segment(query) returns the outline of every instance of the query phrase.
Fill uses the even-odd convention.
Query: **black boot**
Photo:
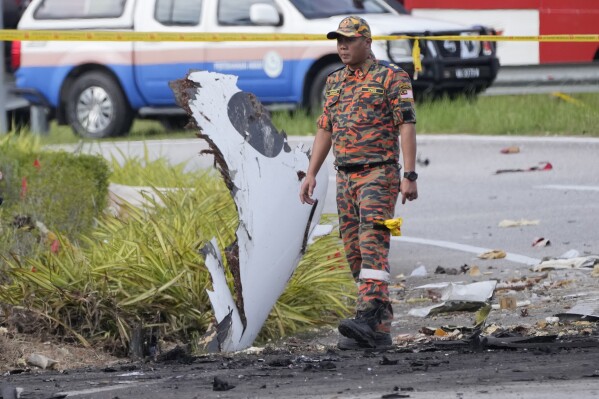
[[[355,339],[342,336],[340,337],[337,344],[337,348],[341,350],[362,350],[375,349],[384,350],[392,348],[392,341],[390,333],[375,332],[375,347],[369,346],[369,343],[359,342]]]
[[[381,319],[386,306],[388,305],[376,300],[372,307],[365,311],[358,311],[355,318],[351,319],[345,319],[340,322],[338,329],[341,334],[346,337],[355,340],[360,348],[373,348],[377,347],[377,343],[390,345],[391,341],[390,334],[380,333],[375,332],[376,326],[381,323]]]

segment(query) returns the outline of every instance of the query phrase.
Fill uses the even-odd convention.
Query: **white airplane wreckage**
[[[200,71],[190,73],[186,78],[170,83],[178,102],[192,117],[200,131],[198,136],[207,141],[215,160],[215,165],[222,175],[233,197],[239,216],[239,223],[236,233],[236,241],[224,250],[228,266],[234,279],[232,293],[227,283],[223,260],[215,238],[201,249],[212,280],[213,290],[208,293],[217,323],[217,332],[209,348],[225,352],[244,350],[251,346],[277,300],[284,290],[303,254],[320,217],[328,183],[326,168],[321,168],[313,196],[320,201],[311,206],[299,202],[299,189],[309,163],[309,154],[300,147],[292,149],[288,144],[286,134],[278,131],[272,124],[268,113],[254,95],[239,90],[236,76]]]

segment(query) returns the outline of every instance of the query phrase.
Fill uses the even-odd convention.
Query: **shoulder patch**
[[[395,72],[403,72],[403,69],[396,64],[388,61],[381,60],[377,60],[379,65],[386,67],[394,71]]]

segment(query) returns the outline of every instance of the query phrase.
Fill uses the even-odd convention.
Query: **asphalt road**
[[[420,263],[430,268],[438,265],[455,267],[471,261],[482,249],[501,249],[513,255],[514,265],[532,264],[544,257],[556,257],[573,248],[581,254],[599,254],[599,164],[599,138],[542,137],[538,138],[499,136],[490,137],[459,135],[420,135],[418,139],[418,156],[421,161],[429,160],[428,166],[418,166],[419,199],[397,207],[396,215],[404,219],[403,236],[394,240],[391,253],[392,273],[408,273]],[[83,151],[99,153],[118,158],[123,154],[142,157],[145,145],[151,157],[167,157],[172,163],[186,162],[190,171],[212,166],[212,157],[197,155],[208,146],[199,139],[138,142],[101,143],[83,147]],[[335,213],[334,172],[330,155],[325,164],[330,174],[329,187],[324,209],[324,213]],[[538,220],[538,225],[512,228],[501,228],[497,225],[505,219],[514,220]],[[541,167],[549,162],[553,169],[546,171],[529,171],[495,174],[499,170]],[[290,146],[299,145],[310,148],[312,137],[291,137]],[[533,239],[544,236],[552,245],[545,247],[531,247]],[[500,150],[509,146],[517,146],[521,152],[514,154],[502,154]]]

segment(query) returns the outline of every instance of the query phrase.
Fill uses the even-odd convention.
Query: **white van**
[[[71,125],[77,134],[96,138],[126,134],[135,116],[158,118],[171,126],[183,120],[167,82],[184,77],[189,70],[207,70],[238,75],[240,89],[255,93],[264,104],[288,108],[309,107],[320,103],[326,75],[340,66],[335,41],[209,42],[22,42],[13,50],[18,89],[37,94],[30,101],[44,100],[59,123]],[[335,29],[344,15],[359,14],[370,23],[373,35],[405,34],[416,35],[468,35],[489,33],[483,28],[467,28],[453,23],[418,18],[399,13],[382,0],[59,0],[33,0],[21,18],[18,28],[25,30],[109,30],[151,32],[281,33],[309,33],[322,34]],[[494,44],[474,41],[429,41],[421,43],[423,70],[414,84],[416,93],[456,91],[480,92],[493,83],[499,66]],[[413,71],[410,40],[374,41],[373,50],[377,58],[397,63],[409,72]]]

